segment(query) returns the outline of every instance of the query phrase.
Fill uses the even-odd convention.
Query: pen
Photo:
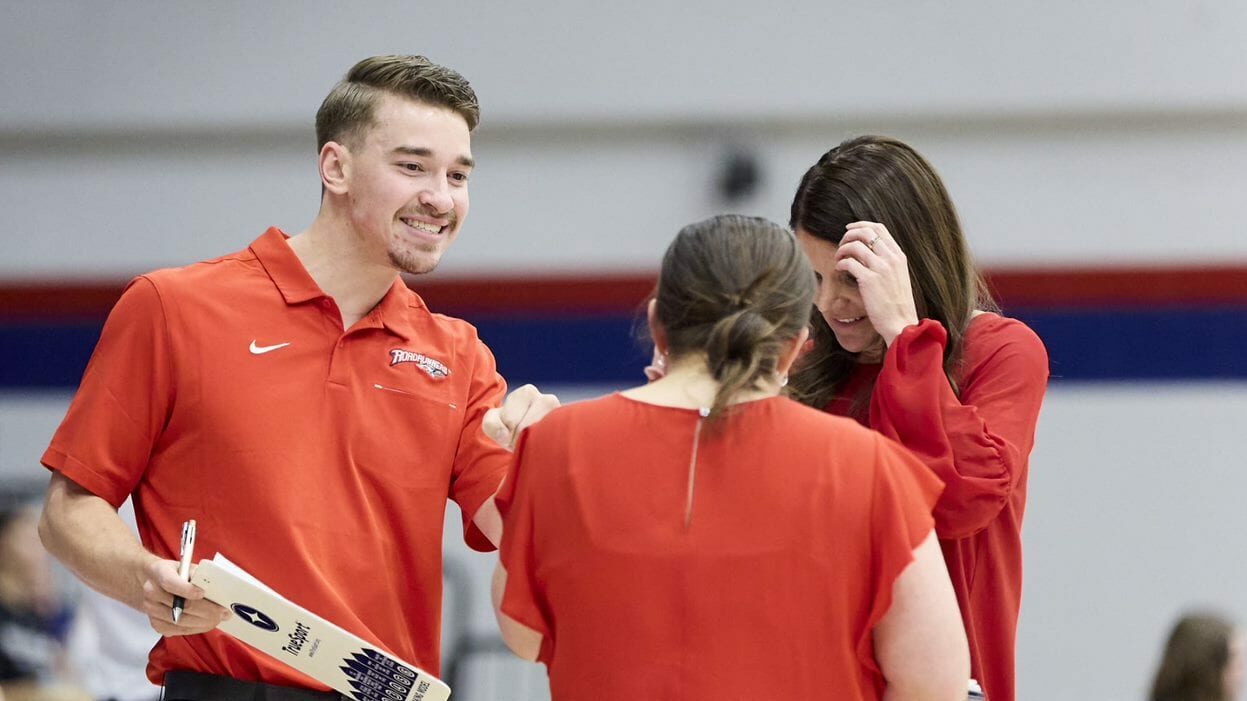
[[[180,560],[178,572],[180,577],[189,581],[189,573],[193,552],[196,533],[196,523],[193,519],[187,521],[183,524],[180,551]],[[172,621],[177,623],[186,603],[183,597],[174,595],[172,607]]]

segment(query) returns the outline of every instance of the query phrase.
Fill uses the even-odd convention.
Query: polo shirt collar
[[[252,243],[250,248],[272,280],[288,305],[298,304],[327,296],[315,282],[287,243],[288,235],[276,227],[270,227],[267,231]]]
[[[271,227],[252,243],[250,248],[272,280],[289,306],[328,297],[310,275],[287,243],[288,235],[276,227]],[[395,335],[411,337],[411,330],[406,318],[410,309],[427,309],[422,299],[410,289],[401,277],[397,277],[390,288],[377,305],[365,318],[363,323],[378,322]]]
[[[409,339],[414,335],[409,320],[409,314],[412,309],[427,309],[422,299],[412,290],[408,286],[400,275],[395,280],[385,295],[368,316],[379,319],[381,324],[391,332]]]

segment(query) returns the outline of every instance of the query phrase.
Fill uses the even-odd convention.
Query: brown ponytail
[[[775,374],[784,343],[797,336],[806,324],[815,289],[814,274],[791,233],[779,225],[761,218],[722,214],[684,227],[665,253],[656,296],[656,317],[668,335],[669,355],[674,359],[693,353],[704,355],[708,368],[719,385],[708,419],[717,420],[739,392],[756,388],[760,380]]]

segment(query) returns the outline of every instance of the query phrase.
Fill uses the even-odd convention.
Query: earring
[[[779,385],[782,389],[787,386],[789,381],[789,377],[787,373],[783,373],[779,379]]]

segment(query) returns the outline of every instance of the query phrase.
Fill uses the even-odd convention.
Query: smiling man
[[[442,526],[447,497],[460,504],[468,545],[485,551],[498,542],[501,522],[491,500],[510,461],[503,445],[558,403],[527,385],[508,396],[491,354],[468,323],[432,313],[398,274],[431,272],[460,231],[469,209],[468,185],[474,163],[470,135],[480,117],[475,94],[460,74],[417,56],[380,56],[360,61],[330,93],[316,116],[322,196],[320,211],[309,228],[293,237],[272,227],[241,252],[177,269],[156,271],[133,280],[112,312],[78,391],[42,462],[53,472],[40,529],[45,545],[89,585],[146,613],[162,639],[149,656],[148,678],[165,685],[165,699],[263,698],[272,692],[284,699],[337,698],[280,663],[213,629],[229,614],[177,575],[178,538],[183,520],[198,520],[197,560],[222,553],[299,605],[431,672],[439,670]],[[129,535],[115,509],[133,495],[142,544]],[[172,607],[176,595],[188,602],[175,622]]]

